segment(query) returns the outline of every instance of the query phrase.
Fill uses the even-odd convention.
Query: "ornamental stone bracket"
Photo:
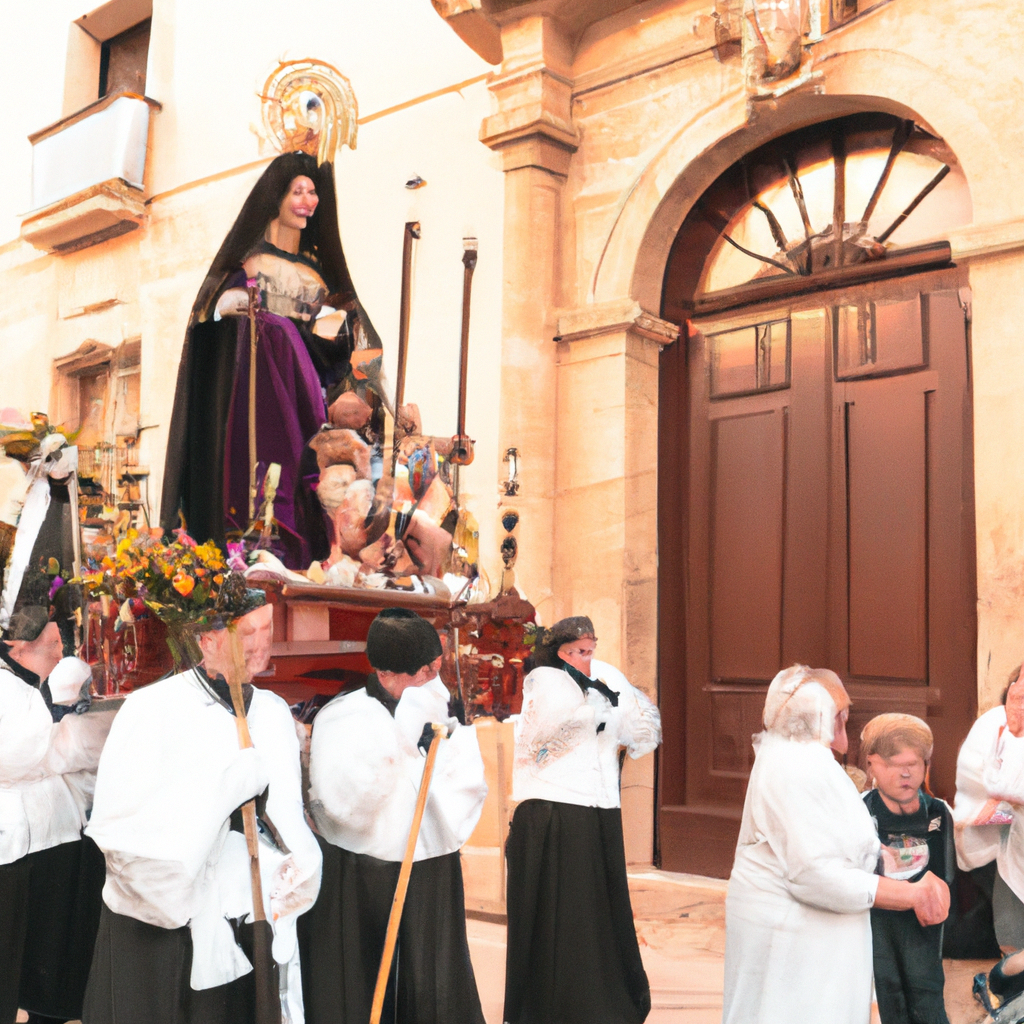
[[[558,318],[558,333],[554,340],[563,343],[575,343],[612,334],[631,334],[656,343],[661,347],[671,344],[679,338],[680,327],[645,310],[635,299],[622,299],[583,307],[570,311],[564,311]]]

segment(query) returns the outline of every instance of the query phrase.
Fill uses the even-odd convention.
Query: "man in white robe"
[[[319,712],[313,727],[310,755],[310,807],[324,844],[324,882],[318,903],[300,924],[308,1024],[365,1024],[369,1014],[400,864],[407,845],[432,723],[448,725],[451,735],[440,743],[419,836],[383,1020],[408,1024],[484,1024],[466,938],[463,884],[459,850],[478,822],[487,790],[475,727],[460,725],[449,713],[449,692],[438,676],[442,651],[436,629],[414,613],[398,608],[384,610],[369,627],[366,654],[376,673],[363,688],[336,697]]]
[[[0,649],[0,834],[0,1021],[13,1021],[18,1006],[33,1012],[33,1020],[60,1020],[79,1015],[98,917],[102,869],[98,852],[81,835],[91,803],[96,768],[112,715],[71,713],[91,675],[89,666],[74,656],[63,657],[57,622],[49,622],[31,639],[19,634],[19,626],[33,632],[33,626],[15,621]]]
[[[25,462],[25,494],[0,602],[0,623],[5,637],[0,649],[0,1022],[13,1021],[17,1006],[28,1011],[31,1024],[79,1018],[99,915],[103,870],[101,854],[81,834],[91,807],[96,766],[113,715],[87,713],[91,667],[77,657],[79,588],[61,585],[75,570],[77,518],[75,500],[77,449],[67,447],[63,435],[52,433],[40,439],[28,454],[13,456]]]
[[[253,747],[241,750],[226,678],[233,670],[226,620],[234,619],[249,680],[269,664],[273,609],[266,605],[254,609],[228,608],[217,628],[198,634],[202,665],[131,693],[117,717],[99,766],[94,808],[88,832],[105,854],[107,869],[103,909],[82,1024],[252,1024],[254,997],[251,954],[253,910],[249,858],[238,809],[255,797],[261,826],[259,848],[265,914],[274,927],[273,958],[279,968],[283,1022],[302,1024],[301,986],[295,927],[296,918],[313,904],[319,887],[321,862],[318,846],[304,819],[298,737],[287,703],[272,692],[245,685],[246,713]]]

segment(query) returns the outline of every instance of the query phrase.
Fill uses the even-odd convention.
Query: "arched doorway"
[[[659,673],[666,739],[659,769],[659,848],[662,867],[724,876],[729,871],[767,683],[781,667],[800,661],[838,671],[852,695],[850,763],[856,764],[859,728],[880,711],[907,711],[928,719],[937,737],[932,789],[951,798],[957,748],[974,718],[976,635],[970,369],[966,279],[952,263],[941,232],[970,219],[969,196],[955,157],[942,141],[913,122],[885,114],[860,114],[824,122],[771,141],[733,165],[714,182],[686,217],[673,246],[664,278],[663,317],[687,324],[681,343],[664,351],[660,373],[659,500]]]

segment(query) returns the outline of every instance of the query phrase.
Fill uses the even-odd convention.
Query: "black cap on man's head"
[[[386,608],[380,612],[370,625],[366,643],[366,655],[372,667],[376,670],[412,675],[442,655],[441,643],[436,629],[426,620],[410,610],[401,608]]]

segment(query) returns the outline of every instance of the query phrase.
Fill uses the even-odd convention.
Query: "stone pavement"
[[[630,887],[641,952],[652,988],[652,1010],[647,1024],[719,1024],[721,1019],[725,934],[725,881],[649,869],[630,872]],[[487,1024],[501,1024],[504,976],[505,924],[471,917],[467,922],[470,946]],[[971,995],[971,981],[976,972],[990,968],[992,961],[946,961],[946,1006],[950,1024],[976,1024],[985,1018]],[[871,1021],[879,1021],[875,1012]]]
[[[726,882],[715,879],[650,870],[630,872],[630,887],[641,952],[652,988],[652,1011],[648,1019],[651,1024],[719,1024],[721,1017],[724,950],[724,903]],[[505,924],[471,917],[467,922],[470,946],[487,1024],[501,1024],[504,976]]]
[[[725,881],[648,869],[630,872],[630,888],[641,951],[652,989],[652,1009],[648,1024],[719,1024],[721,1018],[725,933],[724,920]],[[469,917],[467,924],[471,951],[487,1024],[501,1024],[504,981],[505,925],[495,918]],[[946,961],[946,1003],[950,1024],[975,1024],[984,1017],[971,995],[971,981],[975,972],[990,967],[991,961]]]

